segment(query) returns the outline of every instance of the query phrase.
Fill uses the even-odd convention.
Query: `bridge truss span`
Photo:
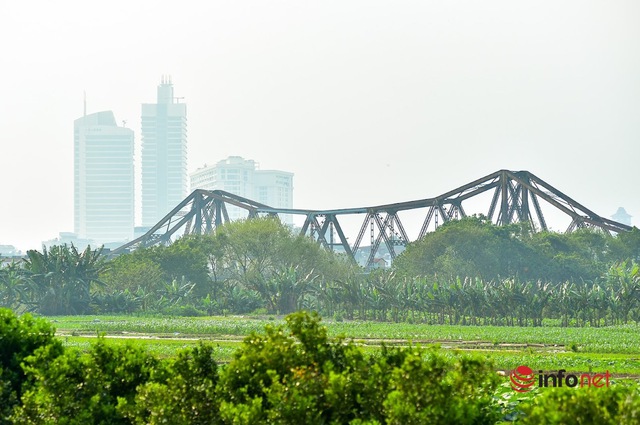
[[[423,238],[429,230],[434,230],[442,223],[466,217],[468,213],[463,206],[468,200],[491,193],[491,200],[487,209],[478,212],[496,224],[525,223],[534,231],[549,230],[541,205],[549,206],[570,218],[570,223],[566,231],[570,232],[580,228],[595,228],[610,233],[629,231],[631,227],[600,216],[528,171],[516,171],[500,170],[459,187],[436,197],[397,203],[367,207],[326,210],[314,210],[274,208],[221,190],[195,190],[144,235],[113,251],[113,256],[136,248],[169,243],[180,235],[211,233],[219,226],[230,221],[227,207],[234,206],[245,210],[247,219],[268,215],[277,217],[282,214],[298,215],[302,220],[300,234],[308,236],[326,248],[331,250],[345,253],[351,259],[372,268],[380,251],[386,251],[392,261],[412,239],[407,232],[400,215],[406,212],[421,213],[420,228],[413,232],[413,240]],[[347,220],[361,224],[354,226],[359,230],[352,239],[348,236],[353,227],[346,228],[343,223]]]

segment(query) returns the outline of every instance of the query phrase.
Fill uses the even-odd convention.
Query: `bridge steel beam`
[[[486,218],[499,225],[519,222],[528,224],[533,232],[549,229],[539,202],[543,201],[571,218],[567,232],[584,227],[593,227],[608,233],[630,231],[631,227],[600,216],[530,172],[500,170],[435,197],[397,203],[366,207],[325,210],[313,210],[274,208],[221,190],[210,191],[198,189],[193,192],[143,235],[111,252],[113,256],[141,247],[172,243],[181,228],[183,235],[212,233],[217,228],[230,221],[227,208],[232,205],[245,210],[249,219],[267,215],[277,217],[281,214],[288,214],[304,217],[299,234],[311,238],[327,249],[341,252],[354,261],[361,255],[366,255],[366,266],[372,268],[380,247],[383,242],[392,259],[398,255],[397,248],[406,245],[411,242],[398,213],[405,211],[424,210],[425,217],[418,232],[418,239],[425,236],[433,224],[436,229],[440,220],[445,222],[466,217],[467,213],[462,205],[464,201],[493,190]],[[340,219],[348,216],[362,217],[362,223],[351,245]],[[361,245],[368,228],[371,240],[368,252]]]

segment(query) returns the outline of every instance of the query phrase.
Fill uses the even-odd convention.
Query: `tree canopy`
[[[478,278],[489,281],[504,278],[516,277],[522,280],[541,280],[550,282],[579,281],[593,281],[603,275],[612,263],[629,259],[637,259],[640,254],[640,238],[637,230],[615,237],[595,230],[583,229],[567,234],[548,232],[531,233],[524,225],[497,226],[485,218],[475,216],[447,222],[435,231],[410,244],[394,263],[395,269],[403,275],[412,276],[436,276],[448,279],[459,277]]]
[[[99,313],[147,313],[177,315],[256,314],[285,314],[302,309],[314,310],[336,319],[413,320],[427,323],[518,324],[540,326],[544,319],[556,319],[564,326],[589,324],[596,326],[640,320],[640,275],[637,271],[640,243],[638,229],[614,236],[595,231],[582,230],[567,234],[545,232],[533,234],[523,225],[498,227],[483,217],[471,217],[447,223],[412,244],[395,260],[391,269],[365,270],[350,262],[346,256],[326,250],[310,238],[296,235],[274,218],[266,217],[229,223],[217,228],[214,234],[185,236],[166,246],[145,248],[108,260],[97,250],[63,246],[29,252],[26,261],[0,267],[0,306],[49,315]]]

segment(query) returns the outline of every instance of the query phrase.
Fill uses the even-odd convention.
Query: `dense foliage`
[[[42,252],[31,250],[27,252],[27,256],[20,269],[15,263],[4,269],[0,269],[0,282],[4,283],[4,298],[7,303],[6,307],[18,307],[22,305],[31,310],[50,315],[61,314],[85,314],[91,311],[92,294],[101,284],[99,277],[100,273],[105,270],[106,260],[101,255],[101,250],[93,250],[88,246],[84,251],[80,251],[74,246],[70,246],[54,246],[49,249],[43,248]]]
[[[46,321],[35,319],[28,315],[17,317],[10,310],[0,308],[0,424],[5,423],[12,410],[20,401],[24,388],[27,384],[27,378],[21,365],[26,358],[30,356],[39,348],[46,346],[47,350],[43,354],[43,358],[48,356],[54,357],[62,353],[62,344],[54,338],[54,330]]]
[[[612,264],[624,261],[640,261],[640,232],[637,228],[614,237],[596,230],[582,229],[569,233],[542,232],[532,233],[526,225],[514,224],[507,226],[497,226],[484,218],[475,216],[445,223],[436,231],[409,245],[394,263],[396,269],[406,276],[437,276],[446,280],[461,278],[479,278],[485,281],[492,281],[515,277],[522,281],[542,281],[552,283],[594,281],[601,277]]]
[[[553,319],[565,326],[600,326],[640,320],[640,233],[637,229],[614,236],[586,229],[563,235],[547,232],[532,234],[522,225],[499,227],[479,216],[449,222],[412,244],[395,260],[391,269],[363,270],[351,263],[343,256],[323,249],[309,238],[297,236],[274,219],[266,218],[235,222],[219,227],[213,235],[183,237],[170,245],[137,250],[107,261],[98,250],[61,246],[29,252],[27,260],[0,268],[0,305],[19,311],[30,311],[49,315],[99,313],[156,313],[185,316],[246,313],[285,314],[305,308],[332,318],[433,323],[513,325],[541,325],[545,319]]]
[[[107,261],[99,250],[62,246],[29,252],[26,261],[0,266],[0,305],[21,313],[27,311],[50,315],[100,313],[162,313],[174,315],[203,315],[246,313],[286,314],[302,309],[314,310],[338,320],[347,319],[407,321],[417,323],[540,326],[547,319],[565,326],[601,326],[640,321],[640,232],[636,230],[614,236],[584,230],[565,235],[550,233],[531,234],[522,226],[497,227],[482,218],[474,217],[448,223],[421,240],[409,245],[390,270],[361,270],[340,255],[328,252],[310,239],[297,236],[271,218],[222,225],[214,235],[183,237],[171,245],[138,250]],[[445,355],[439,350],[416,348],[384,348],[370,356],[352,342],[329,338],[317,315],[298,313],[286,317],[286,326],[272,326],[248,336],[229,364],[220,367],[213,359],[214,347],[204,344],[171,358],[157,358],[134,345],[112,345],[101,339],[86,352],[63,348],[49,325],[26,314],[19,318],[9,310],[0,310],[0,423],[203,424],[316,423],[354,424],[487,423],[516,418],[518,423],[636,423],[640,415],[640,396],[637,389],[617,386],[607,391],[547,391],[506,408],[496,390],[498,379],[491,364],[474,357]]]
[[[30,424],[45,423],[88,424],[173,423],[177,424],[356,423],[493,423],[497,418],[497,410],[491,408],[497,378],[490,365],[475,358],[465,356],[450,360],[436,351],[426,351],[416,347],[382,350],[377,356],[365,356],[358,347],[341,339],[330,340],[317,315],[297,313],[287,317],[287,326],[267,327],[264,333],[254,333],[247,338],[230,363],[220,371],[212,358],[212,347],[204,345],[183,352],[174,359],[159,360],[133,346],[115,346],[99,340],[85,355],[70,349],[60,352],[52,341],[43,340],[36,351],[28,339],[12,347],[11,356],[29,350],[32,355],[24,359],[24,369],[30,381],[27,390],[15,397],[9,422]],[[1,337],[25,335],[21,329],[4,330]]]
[[[495,373],[491,363],[476,356],[447,354],[438,349],[425,349],[415,346],[382,349],[367,355],[359,346],[342,338],[329,338],[317,315],[300,312],[287,316],[285,325],[269,326],[248,336],[228,364],[220,366],[213,360],[214,346],[204,344],[182,351],[175,357],[157,358],[134,345],[111,344],[101,338],[85,352],[63,347],[51,337],[51,327],[26,315],[18,319],[8,310],[0,310],[3,323],[10,324],[0,328],[0,340],[13,342],[3,346],[3,359],[20,359],[22,372],[17,373],[15,361],[3,363],[3,371],[11,369],[13,373],[3,373],[0,380],[3,389],[18,388],[3,394],[1,424],[254,424],[494,424],[506,420],[524,424],[608,423],[635,424],[640,414],[640,394],[636,388],[615,383],[610,388],[537,391],[517,401],[506,380]]]
[[[586,390],[554,389],[544,392],[530,402],[523,405],[517,423],[524,425],[585,424],[610,425],[634,425],[640,421],[640,397],[637,389],[633,390],[623,386],[618,386],[605,389],[592,389]]]

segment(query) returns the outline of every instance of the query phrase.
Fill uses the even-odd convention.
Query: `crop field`
[[[535,370],[553,370],[564,369],[575,372],[610,372],[617,380],[640,377],[640,326],[631,325],[597,328],[459,326],[369,322],[341,322],[325,321],[330,337],[343,336],[373,353],[382,345],[439,345],[447,355],[453,356],[460,352],[471,352],[493,360],[498,370],[507,371],[526,364]],[[195,345],[202,341],[210,343],[215,347],[216,360],[223,363],[229,360],[244,338],[252,332],[260,332],[268,325],[281,325],[285,321],[275,318],[235,317],[157,318],[126,316],[60,316],[50,319],[66,346],[86,349],[98,335],[102,335],[114,344],[134,344],[144,346],[148,351],[161,356],[172,356],[183,348]]]

